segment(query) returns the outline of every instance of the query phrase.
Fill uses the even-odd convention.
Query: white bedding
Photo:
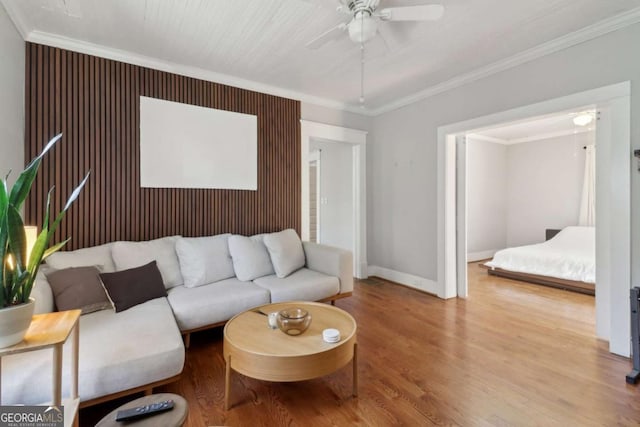
[[[562,230],[553,238],[543,243],[504,249],[497,252],[494,256],[493,260],[484,264],[489,267],[524,273],[548,276],[564,279],[589,283],[595,283],[595,227],[570,226]]]

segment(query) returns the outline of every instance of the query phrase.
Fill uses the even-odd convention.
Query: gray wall
[[[501,144],[478,140],[468,137],[466,147],[467,181],[467,244],[468,260],[473,261],[491,257],[495,251],[505,248],[507,243],[507,157],[508,145]]]
[[[367,116],[345,111],[339,110],[302,102],[301,105],[301,119],[327,124],[368,131],[371,129],[373,121],[372,117]]]
[[[25,43],[9,18],[3,6],[0,4],[0,50],[1,54],[0,65],[0,174],[3,178],[8,171],[13,170],[9,179],[10,186],[24,166],[24,103]]]
[[[310,152],[317,149],[321,150],[320,161],[321,172],[320,193],[321,202],[320,207],[320,242],[353,251],[353,195],[352,191],[353,183],[353,162],[352,147],[345,143],[329,142],[313,140],[310,143]]]
[[[637,51],[640,40],[640,23],[628,27],[549,55],[376,117],[373,125],[374,141],[368,147],[368,170],[369,230],[368,253],[369,263],[437,281],[437,147],[437,127],[628,80],[632,82],[631,110],[632,114],[631,137],[632,148],[640,148],[640,56]],[[632,178],[632,261],[637,259],[640,248],[640,177],[634,170]],[[640,262],[632,262],[632,278],[634,283],[640,280]]]
[[[572,225],[577,225],[578,221],[584,175],[585,150],[581,147],[594,143],[594,132],[580,134],[518,144],[508,146],[507,155],[508,174],[507,179],[507,246],[511,247],[543,242],[545,238],[545,229],[550,228],[560,229]]]
[[[550,228],[560,229],[571,225],[577,225],[583,184],[585,151],[582,146],[594,144],[595,132],[590,132],[509,145],[476,140],[470,136],[467,140],[467,247],[470,261],[490,257],[495,250],[511,247],[543,242],[545,238],[545,229]]]

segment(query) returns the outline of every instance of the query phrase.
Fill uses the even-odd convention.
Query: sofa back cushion
[[[287,229],[280,232],[273,233],[264,235],[264,243],[268,250],[273,267],[278,278],[282,278],[286,277],[292,273],[305,266],[305,255],[301,241],[295,230],[291,229]]]
[[[229,250],[228,241],[230,234],[223,234],[214,236],[191,238],[179,238],[176,243],[176,251],[178,256],[182,278],[184,282],[184,286],[191,288],[227,279],[235,276],[233,264]]]
[[[229,237],[228,243],[231,256],[236,277],[242,281],[249,281],[256,278],[274,274],[274,270],[270,258],[269,254],[263,240],[264,234],[249,237],[238,235],[233,235]]]
[[[175,247],[176,243],[180,236],[172,236],[149,241],[137,242],[122,241],[113,243],[112,256],[117,270],[125,270],[146,265],[152,261],[156,261],[163,280],[164,286],[168,289],[183,284],[179,263]]]
[[[103,244],[103,245],[80,249],[73,251],[63,251],[55,252],[46,259],[46,264],[54,269],[59,270],[75,267],[95,266],[103,272],[114,272],[116,269],[112,256],[112,249],[113,243]]]

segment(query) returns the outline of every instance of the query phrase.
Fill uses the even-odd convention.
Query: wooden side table
[[[23,341],[10,347],[0,349],[0,381],[1,379],[1,359],[5,356],[50,348],[54,349],[52,364],[53,372],[52,405],[58,407],[62,405],[62,367],[63,345],[72,334],[72,345],[71,362],[72,366],[71,377],[71,395],[69,400],[65,399],[65,426],[78,425],[77,414],[79,404],[78,385],[79,318],[82,310],[71,310],[67,311],[34,315],[32,321]]]

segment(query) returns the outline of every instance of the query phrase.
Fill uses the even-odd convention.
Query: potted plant
[[[39,155],[32,160],[17,179],[9,191],[6,177],[0,185],[0,348],[11,346],[22,340],[30,324],[34,309],[34,301],[30,296],[39,267],[42,261],[65,245],[69,239],[49,247],[50,240],[66,212],[79,195],[89,176],[87,175],[69,197],[64,207],[50,223],[50,199],[53,188],[48,193],[46,211],[42,226],[42,230],[38,235],[32,248],[27,248],[27,239],[21,213],[22,206],[30,191],[43,157],[57,142],[63,134],[59,134],[48,143]],[[27,260],[28,249],[32,250]]]

